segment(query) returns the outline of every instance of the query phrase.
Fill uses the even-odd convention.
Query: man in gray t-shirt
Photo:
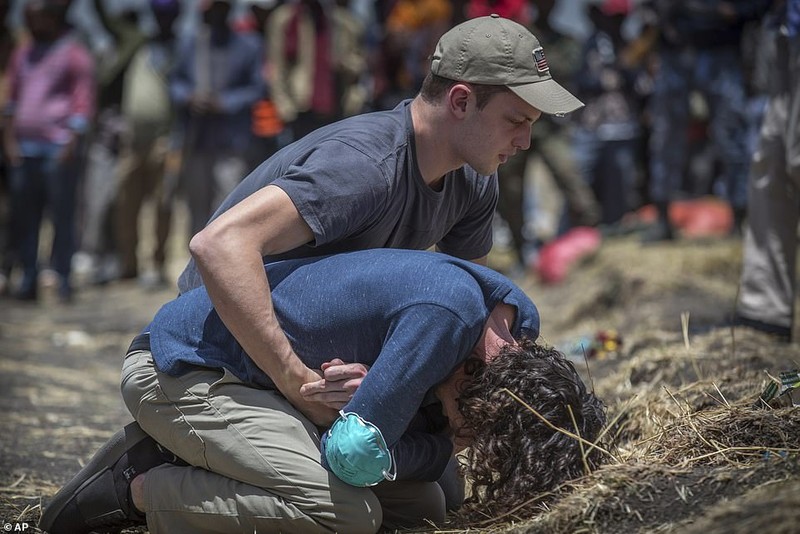
[[[491,222],[497,198],[497,181],[495,176],[481,175],[467,165],[445,173],[438,191],[425,182],[416,160],[411,109],[413,101],[404,101],[393,110],[360,115],[319,129],[280,151],[253,171],[217,210],[212,220],[268,185],[277,187],[289,198],[312,234],[311,240],[283,253],[270,255],[269,260],[297,258],[373,248],[427,249],[435,244],[443,253],[470,260],[487,256],[492,244]],[[182,294],[203,284],[195,263],[191,261],[179,279],[179,288]]]
[[[300,386],[319,377],[299,359],[275,317],[263,262],[269,260],[383,247],[425,249],[436,246],[440,251],[483,264],[491,246],[491,222],[497,195],[496,171],[512,154],[529,147],[531,126],[543,113],[565,114],[583,105],[551,78],[545,54],[537,38],[518,23],[493,15],[467,21],[447,32],[440,40],[432,59],[431,70],[418,96],[392,110],[354,118],[323,128],[277,153],[248,176],[218,210],[207,227],[193,237],[189,246],[193,259],[179,283],[182,292],[203,284],[222,320],[250,357],[274,382],[278,390],[315,424],[328,424],[337,417],[336,411],[300,396]]]

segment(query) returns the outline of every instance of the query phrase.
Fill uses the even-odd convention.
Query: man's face
[[[154,9],[153,13],[158,29],[161,34],[167,34],[171,32],[173,26],[180,14],[180,9],[161,8],[159,9]]]
[[[25,13],[25,19],[26,25],[35,42],[46,42],[55,38],[59,27],[58,18],[40,2],[33,2],[26,7]]]
[[[0,0],[0,26],[3,26],[7,18],[9,11],[10,5],[9,0]]]
[[[252,5],[250,9],[253,16],[259,28],[264,28],[268,20],[271,10],[265,8],[257,5]]]
[[[553,10],[555,8],[556,0],[538,0],[535,5],[539,13],[538,20],[545,20],[549,18],[550,14]]]
[[[463,416],[458,408],[458,396],[459,386],[462,381],[470,379],[464,371],[464,363],[456,369],[456,370],[447,380],[436,387],[436,395],[439,399],[442,405],[443,414],[448,418],[449,427],[455,436],[454,441],[456,452],[462,450],[471,444],[471,440],[465,437],[457,437],[464,424],[463,421]]]
[[[474,95],[471,96],[468,113],[462,126],[461,139],[463,143],[461,149],[462,158],[480,174],[491,175],[504,163],[519,150],[527,150],[530,145],[531,127],[542,113],[511,92],[504,92],[493,95],[481,111],[475,104]]]
[[[228,19],[231,9],[230,3],[226,1],[214,0],[207,9],[203,12],[203,19],[205,23],[212,27],[224,27],[228,24]]]

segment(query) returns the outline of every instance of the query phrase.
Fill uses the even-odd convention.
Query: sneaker
[[[63,304],[68,304],[72,302],[73,298],[73,291],[69,281],[63,281],[59,284],[58,293],[58,301]]]
[[[652,244],[665,242],[674,240],[674,233],[670,223],[659,220],[644,231],[641,238],[641,242],[644,244]]]
[[[23,301],[34,302],[38,300],[38,293],[36,287],[28,289],[21,289],[13,293],[12,295],[16,300]]]
[[[776,341],[783,343],[791,343],[791,328],[786,326],[777,325],[754,319],[743,316],[737,313],[734,317],[733,321],[733,325],[746,327],[770,335]]]
[[[139,286],[146,290],[155,291],[166,288],[170,285],[169,284],[166,276],[162,271],[156,270],[148,270],[141,274],[138,279]]]
[[[127,425],[110,439],[94,456],[89,463],[58,492],[43,513],[39,525],[43,532],[51,534],[79,534],[117,532],[121,529],[146,524],[145,515],[134,508],[130,494],[131,481],[138,475],[164,463],[179,463],[176,457],[143,431],[138,423],[134,422]]]

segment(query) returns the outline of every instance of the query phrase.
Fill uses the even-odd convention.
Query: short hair
[[[55,0],[33,0],[25,3],[25,7],[23,12],[26,17],[35,14],[39,14],[54,18],[59,25],[67,23],[67,15],[72,2],[64,0],[59,1]]]
[[[584,462],[584,451],[591,447],[563,433],[548,427],[538,416],[503,389],[511,391],[554,426],[578,435],[588,442],[595,442],[606,420],[605,406],[592,392],[588,392],[572,363],[556,350],[525,339],[515,345],[507,344],[489,364],[476,359],[469,360],[465,370],[473,375],[460,384],[458,405],[465,422],[458,434],[471,440],[463,468],[472,485],[472,493],[459,514],[462,521],[499,515],[584,474],[586,465],[593,469],[599,466],[602,460],[601,451],[594,447],[587,455]]]
[[[477,108],[483,110],[490,100],[494,95],[511,91],[506,86],[478,84],[469,82],[462,82],[443,77],[428,72],[421,86],[420,95],[424,101],[430,104],[434,104],[454,85],[458,83],[463,83],[471,87],[475,95]]]

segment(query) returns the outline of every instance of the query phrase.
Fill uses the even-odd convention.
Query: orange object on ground
[[[718,237],[728,235],[733,225],[733,213],[728,203],[715,197],[702,197],[702,198],[674,201],[669,204],[669,219],[674,228],[678,229],[684,237],[694,238],[707,237]],[[657,217],[656,208],[652,205],[647,205],[637,211],[636,218],[642,222],[655,222]]]

